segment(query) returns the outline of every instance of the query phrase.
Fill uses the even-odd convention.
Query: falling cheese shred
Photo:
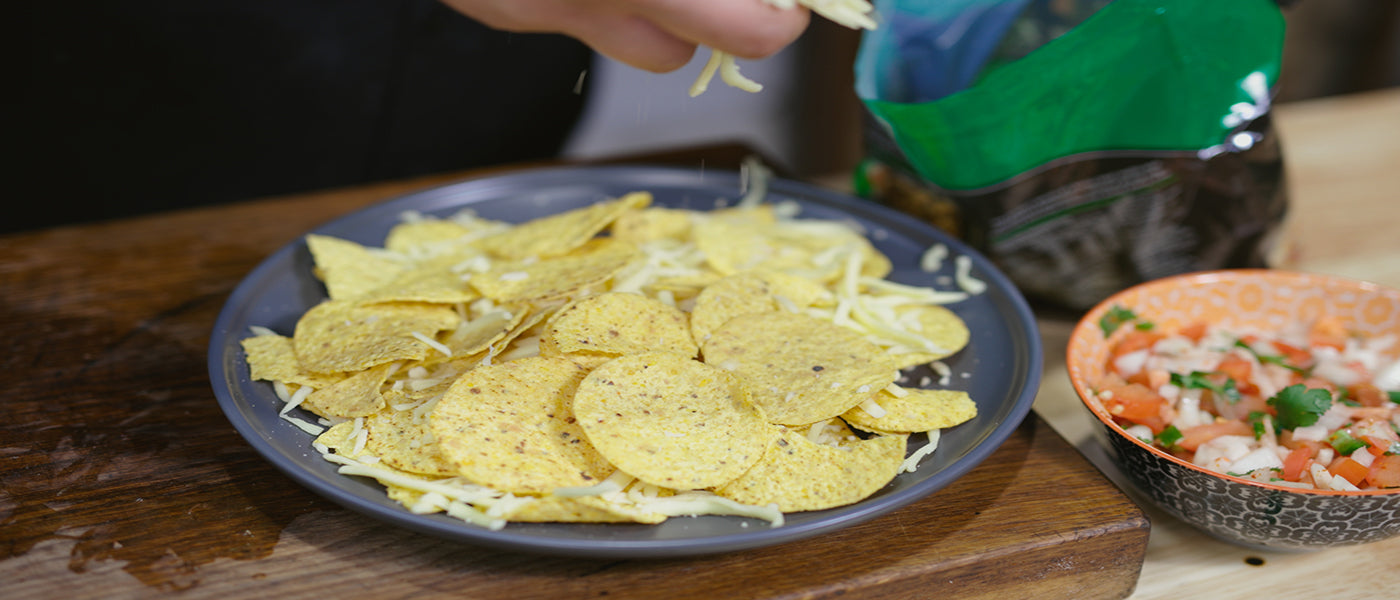
[[[873,30],[879,25],[872,16],[875,7],[867,0],[763,0],[769,4],[782,10],[792,10],[799,6],[803,6],[833,22],[851,29]],[[690,97],[695,97],[707,91],[710,82],[717,72],[726,84],[750,93],[756,93],[763,89],[762,85],[742,75],[733,55],[712,48],[708,61],[689,90]]]

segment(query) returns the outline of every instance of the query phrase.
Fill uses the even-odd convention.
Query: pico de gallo
[[[1348,331],[1338,319],[1327,317],[1278,332],[1229,331],[1207,323],[1197,323],[1166,331],[1128,309],[1114,306],[1098,323],[1107,337],[1124,328],[1112,346],[1104,377],[1094,391],[1105,409],[1127,433],[1200,467],[1231,476],[1291,487],[1345,491],[1400,488],[1400,371],[1400,363],[1385,356],[1393,337],[1367,338]]]

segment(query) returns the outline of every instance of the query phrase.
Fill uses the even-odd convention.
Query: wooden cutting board
[[[669,560],[585,560],[506,553],[424,537],[340,508],[298,486],[263,460],[239,437],[216,406],[204,365],[209,332],[227,294],[262,258],[309,228],[369,203],[439,183],[440,179],[361,187],[0,238],[0,337],[11,345],[0,369],[3,417],[0,421],[0,583],[3,597],[49,598],[215,597],[220,598],[604,598],[1124,598],[1134,589],[1146,549],[1149,525],[1144,513],[1038,417],[1033,414],[995,454],[952,486],[883,517],[809,540],[730,554]]]

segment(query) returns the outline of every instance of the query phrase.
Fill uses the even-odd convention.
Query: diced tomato
[[[1253,372],[1253,365],[1249,360],[1235,354],[1231,354],[1224,357],[1216,367],[1216,371],[1235,381],[1236,388],[1243,394],[1258,394],[1258,388],[1253,382],[1252,378]],[[1223,383],[1222,379],[1216,383]]]
[[[1297,482],[1301,475],[1305,472],[1312,461],[1312,452],[1309,448],[1300,446],[1289,453],[1283,462],[1283,478],[1288,481]]]
[[[1196,322],[1181,328],[1178,332],[1179,335],[1189,338],[1194,342],[1198,343],[1207,331],[1208,325],[1204,322]]]
[[[1111,397],[1103,400],[1104,407],[1111,415],[1131,422],[1148,426],[1157,434],[1165,428],[1166,422],[1161,413],[1167,402],[1164,398],[1145,386],[1135,383],[1126,383],[1119,386],[1105,389],[1111,392]]]
[[[1226,435],[1253,436],[1253,430],[1251,426],[1241,421],[1231,420],[1222,420],[1215,422],[1191,427],[1182,431],[1182,438],[1177,442],[1183,449],[1194,451],[1201,445],[1216,438]]]
[[[1368,444],[1367,449],[1373,456],[1382,456],[1390,447],[1393,442],[1390,440],[1373,436],[1365,435],[1360,438]]]
[[[1383,488],[1400,487],[1400,455],[1378,456],[1372,463],[1365,478],[1367,482],[1372,486]]]
[[[1366,442],[1368,451],[1375,456],[1380,456],[1386,453],[1394,443],[1400,441],[1400,436],[1390,426],[1390,422],[1384,417],[1379,418],[1363,418],[1350,427],[1352,435],[1356,438]],[[1359,409],[1357,410],[1372,411],[1378,411],[1376,408]]]
[[[1346,390],[1348,397],[1367,407],[1376,407],[1383,406],[1388,400],[1388,396],[1376,386],[1367,382],[1361,382],[1348,387]]]
[[[1164,385],[1170,382],[1170,372],[1162,369],[1145,369],[1128,377],[1126,382],[1140,384],[1145,386],[1151,390],[1158,390]]]
[[[1312,326],[1309,333],[1309,344],[1314,347],[1329,347],[1344,351],[1347,338],[1347,332],[1341,321],[1335,317],[1328,317],[1319,318]]]
[[[1133,330],[1128,333],[1114,345],[1112,352],[1112,357],[1116,358],[1132,352],[1149,349],[1158,341],[1164,337],[1162,334],[1150,331],[1137,330]]]
[[[1332,475],[1342,477],[1354,485],[1359,486],[1366,480],[1370,470],[1365,466],[1351,458],[1346,456],[1335,458],[1327,468]]]
[[[1289,365],[1297,367],[1304,368],[1311,366],[1313,362],[1313,358],[1312,353],[1304,349],[1286,343],[1275,341],[1270,342],[1283,356],[1285,360]]]
[[[1380,422],[1384,428],[1393,433],[1395,429],[1390,429],[1389,425],[1385,425],[1385,422],[1390,421],[1390,415],[1394,414],[1397,408],[1386,406],[1370,407],[1352,408],[1351,413],[1351,418],[1360,422]]]

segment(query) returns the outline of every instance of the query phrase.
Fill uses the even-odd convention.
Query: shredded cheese
[[[792,9],[799,5],[806,7],[831,21],[848,28],[872,30],[877,27],[877,22],[870,16],[875,7],[867,0],[765,0],[768,4],[784,10]],[[741,75],[733,55],[712,49],[710,58],[689,90],[690,97],[695,97],[705,92],[717,71],[726,84],[748,92],[755,93],[762,90],[763,86]]]

